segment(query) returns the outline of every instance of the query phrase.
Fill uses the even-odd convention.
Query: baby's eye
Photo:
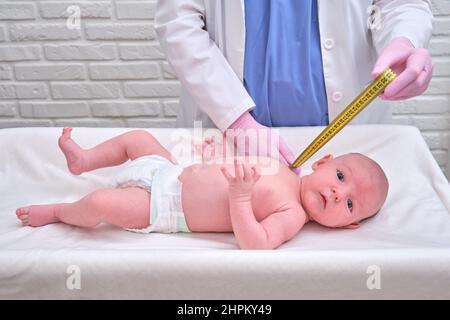
[[[339,170],[337,170],[337,177],[342,183],[344,180],[344,174]]]
[[[347,199],[347,207],[348,207],[351,212],[353,208],[353,204],[351,199]]]

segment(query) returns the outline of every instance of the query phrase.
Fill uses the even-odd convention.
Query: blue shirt
[[[258,122],[267,126],[305,126],[328,125],[328,112],[322,64],[316,0],[245,0],[245,14],[246,34],[244,72],[244,85],[256,104],[251,113]]]

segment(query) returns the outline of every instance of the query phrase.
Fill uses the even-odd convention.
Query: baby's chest
[[[281,185],[277,186],[273,184],[263,185],[258,186],[254,191],[252,195],[252,207],[255,214],[264,216],[275,212],[280,211],[293,204],[299,202],[294,191],[285,185]]]

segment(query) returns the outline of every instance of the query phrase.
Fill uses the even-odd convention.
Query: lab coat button
[[[333,48],[334,46],[334,40],[332,38],[328,38],[324,40],[324,47],[329,50]]]
[[[342,98],[342,93],[339,91],[335,91],[334,93],[333,91],[332,99],[333,97],[333,101],[337,102],[341,100]]]

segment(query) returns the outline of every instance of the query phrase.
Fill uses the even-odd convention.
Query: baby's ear
[[[340,228],[351,229],[356,229],[360,227],[360,223],[354,223],[347,225]]]
[[[318,167],[333,159],[333,156],[330,154],[328,154],[326,155],[320,159],[313,163],[312,168],[313,170],[317,170]]]

